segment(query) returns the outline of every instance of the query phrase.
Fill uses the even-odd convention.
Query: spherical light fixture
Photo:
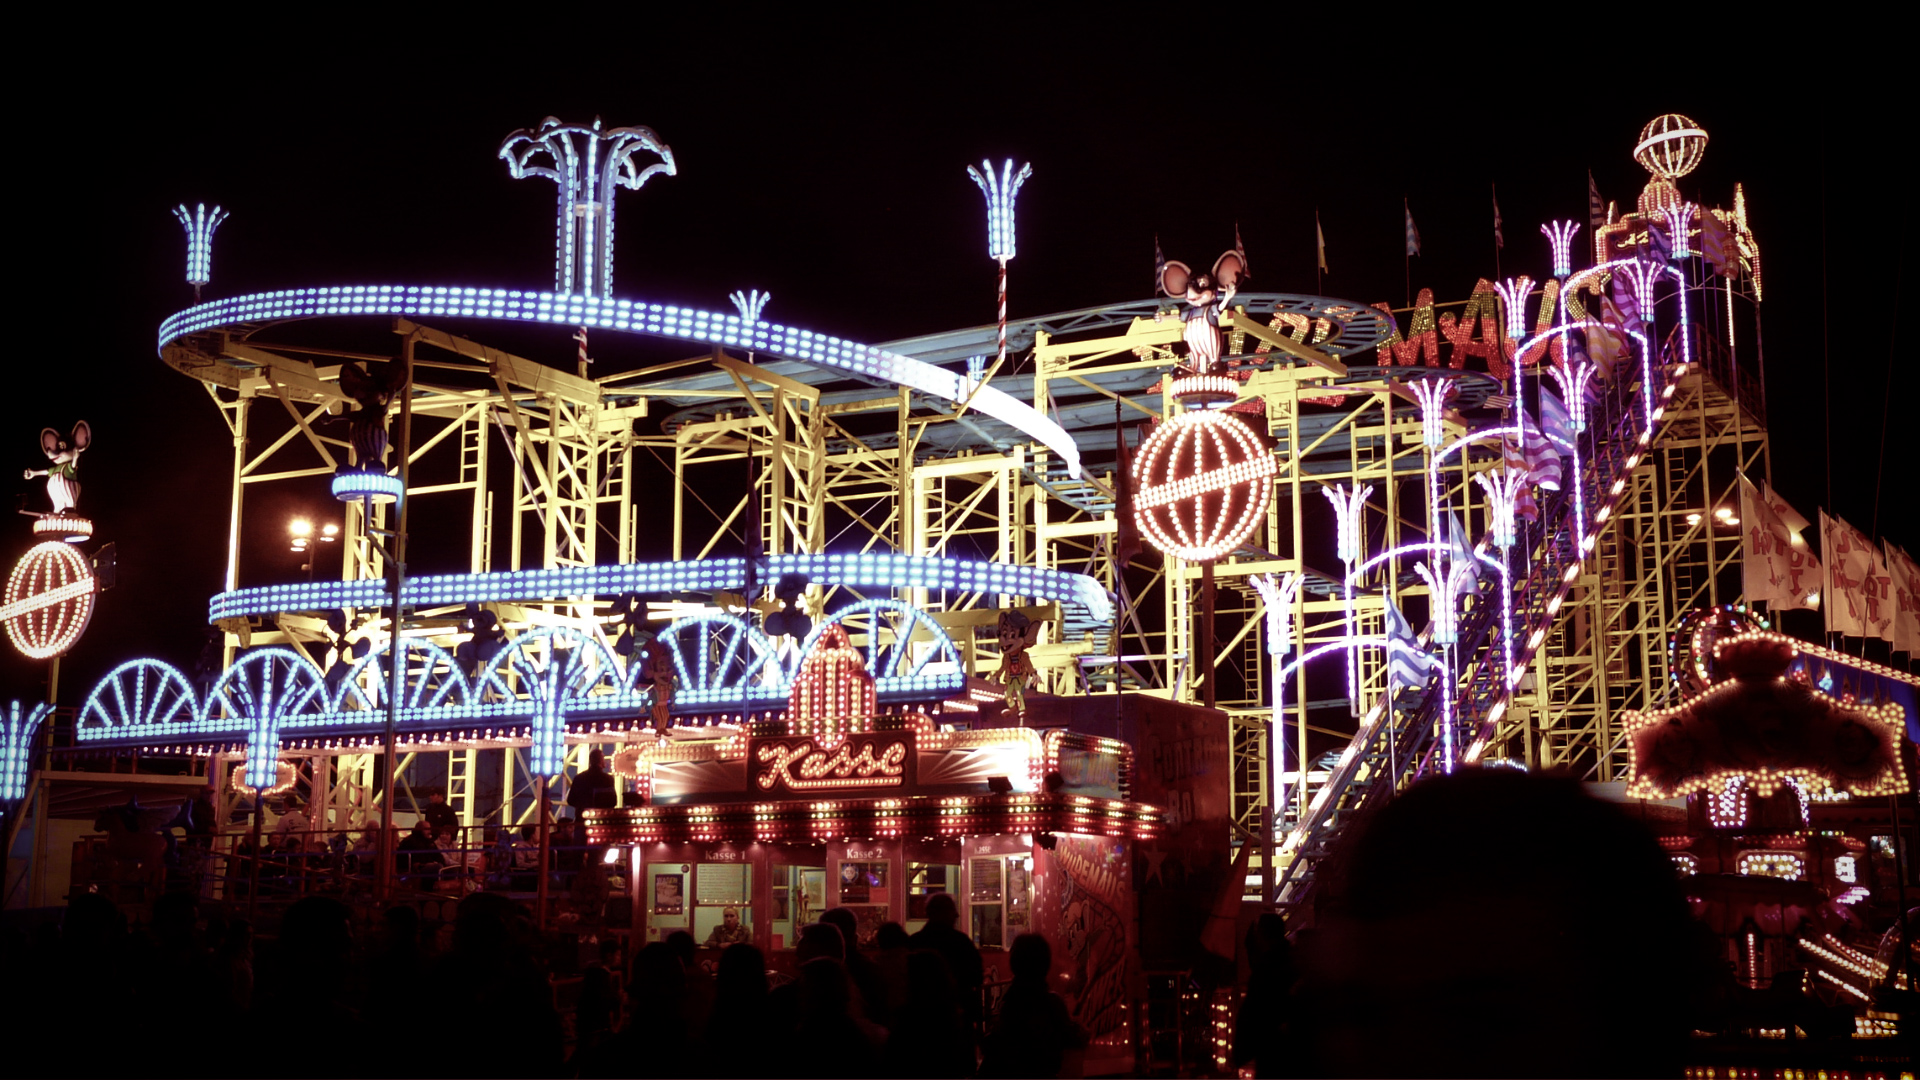
[[[1136,523],[1148,540],[1164,553],[1195,562],[1210,562],[1231,552],[1250,536],[1263,516],[1271,496],[1271,480],[1276,471],[1272,455],[1245,423],[1232,413],[1209,410],[1188,411],[1158,426],[1141,445],[1135,465],[1138,488],[1134,500]]]

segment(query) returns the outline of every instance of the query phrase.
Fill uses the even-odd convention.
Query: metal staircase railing
[[[1350,822],[1405,784],[1439,771],[1443,701],[1435,679],[1426,687],[1383,698],[1368,714],[1281,847],[1277,902],[1295,909],[1311,900],[1319,866]],[[1513,583],[1513,664],[1520,670],[1541,644],[1587,553],[1579,550],[1574,489],[1571,485],[1545,500],[1539,522],[1521,522],[1518,541],[1507,555]],[[1602,398],[1590,408],[1588,428],[1576,438],[1580,447],[1579,485],[1589,539],[1604,529],[1634,467],[1649,448],[1652,434],[1633,368],[1624,362],[1618,371],[1628,375],[1603,384]],[[1462,658],[1462,673],[1455,700],[1456,725],[1469,763],[1494,741],[1511,696],[1497,592],[1493,603],[1477,603],[1459,619],[1456,654]],[[1685,365],[1660,365],[1653,409],[1662,408]]]

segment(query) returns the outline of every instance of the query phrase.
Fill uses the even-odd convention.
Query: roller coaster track
[[[1539,522],[1520,522],[1519,540],[1508,554],[1513,591],[1514,672],[1521,670],[1544,639],[1600,529],[1606,528],[1631,472],[1650,447],[1654,428],[1648,426],[1637,365],[1623,364],[1615,370],[1630,375],[1605,384],[1602,399],[1590,408],[1588,429],[1579,435],[1579,482],[1587,524],[1586,551],[1576,533],[1576,499],[1571,486],[1543,501]],[[1380,701],[1366,716],[1280,847],[1277,898],[1282,907],[1296,911],[1311,905],[1321,866],[1348,828],[1408,784],[1443,770],[1437,735],[1444,721],[1438,676],[1424,688],[1404,690]],[[1465,762],[1472,763],[1496,740],[1513,691],[1506,670],[1501,611],[1494,591],[1492,603],[1477,603],[1459,619],[1454,707]],[[1654,421],[1687,366],[1682,362],[1655,367]]]

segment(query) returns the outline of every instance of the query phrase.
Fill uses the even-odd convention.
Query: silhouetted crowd
[[[1013,981],[988,1005],[981,958],[948,895],[929,898],[927,927],[913,934],[889,922],[862,948],[852,911],[832,908],[798,933],[789,973],[778,973],[751,943],[704,950],[684,931],[625,955],[609,937],[573,979],[552,979],[554,939],[540,934],[526,905],[485,890],[460,897],[451,925],[428,940],[416,908],[396,905],[359,933],[353,910],[334,896],[303,896],[286,907],[276,939],[257,943],[247,923],[201,907],[190,892],[162,895],[145,926],[130,930],[119,908],[97,894],[74,895],[59,924],[7,935],[3,948],[16,1028],[45,1050],[44,1068],[64,1074],[838,1077],[1074,1076],[1088,1037],[1047,982],[1053,951],[1040,935],[1021,935],[1008,952]],[[1715,984],[1711,941],[1690,918],[1668,858],[1639,823],[1569,780],[1478,770],[1414,787],[1362,824],[1357,840],[1325,864],[1311,929],[1290,934],[1278,914],[1259,917],[1246,937],[1247,980],[1234,1034],[1233,1059],[1264,1075],[1680,1075],[1686,1040]]]

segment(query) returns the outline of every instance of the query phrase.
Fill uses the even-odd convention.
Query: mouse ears
[[[1214,264],[1212,277],[1222,289],[1234,287],[1242,280],[1250,277],[1244,252],[1234,249],[1223,253]]]
[[[1160,292],[1171,297],[1183,297],[1193,276],[1190,267],[1180,260],[1170,260],[1161,264],[1158,271],[1157,287]]]

